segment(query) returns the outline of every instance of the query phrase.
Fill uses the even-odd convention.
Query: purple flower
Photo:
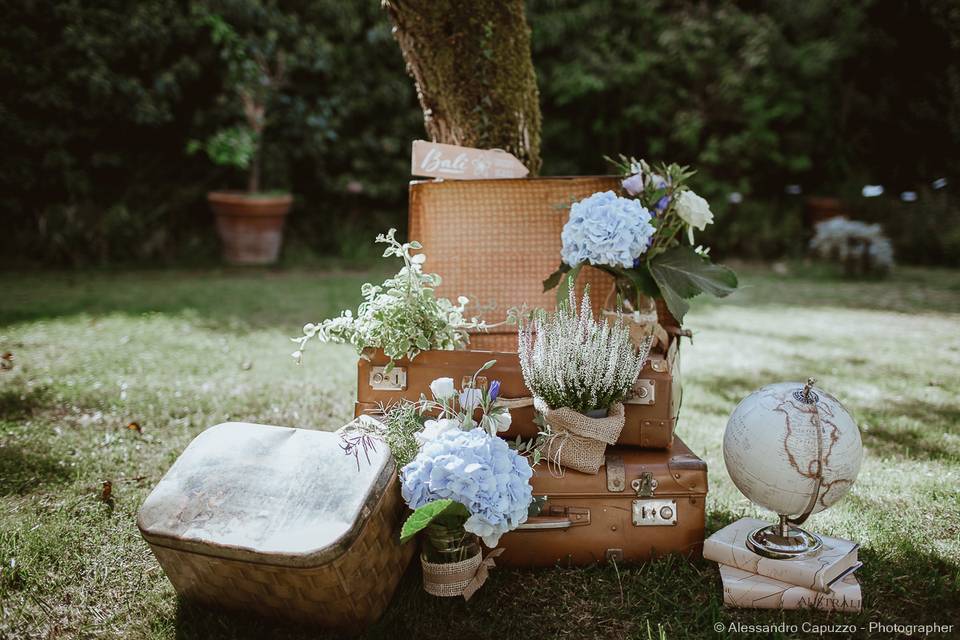
[[[489,400],[492,404],[498,398],[500,390],[500,380],[495,380],[491,382],[489,389]]]
[[[663,195],[654,206],[654,211],[657,215],[662,214],[665,209],[670,205],[670,195]],[[666,189],[669,183],[661,176],[653,174],[650,179],[656,189]]]
[[[665,195],[657,201],[654,207],[655,213],[659,215],[669,206],[670,200],[670,196]]]
[[[632,196],[636,196],[642,192],[644,187],[643,182],[642,173],[638,171],[638,172],[624,179],[621,184],[628,194]]]

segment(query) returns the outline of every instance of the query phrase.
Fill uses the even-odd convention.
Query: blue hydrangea
[[[637,258],[647,250],[655,230],[651,223],[651,213],[637,200],[620,197],[611,191],[596,193],[572,205],[569,218],[562,232],[562,260],[571,267],[584,262],[594,265],[604,265],[631,268]]]
[[[471,515],[463,527],[468,531],[480,536],[488,547],[495,547],[501,535],[515,528],[526,521],[532,497],[532,488],[529,481],[533,471],[526,459],[510,448],[504,440],[491,436],[480,428],[467,431],[454,430],[445,432],[425,444],[415,459],[401,469],[401,488],[404,499],[413,510],[438,499],[452,499],[466,506]]]

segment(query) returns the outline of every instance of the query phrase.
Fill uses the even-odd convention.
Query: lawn
[[[323,318],[357,302],[364,273],[242,271],[20,274],[0,274],[0,352],[13,352],[15,367],[0,376],[0,638],[316,638],[317,630],[287,628],[237,615],[209,612],[179,601],[135,527],[135,513],[148,492],[191,439],[207,427],[229,419],[333,430],[350,418],[354,398],[355,354],[348,346],[321,345],[311,350],[300,368],[290,359],[291,337],[305,321]],[[743,288],[728,300],[700,300],[688,317],[695,341],[684,345],[684,405],[678,432],[710,465],[709,532],[745,514],[766,517],[736,491],[725,472],[720,445],[726,418],[741,397],[767,382],[815,377],[858,418],[867,452],[859,480],[846,499],[808,522],[811,530],[860,540],[865,611],[858,616],[823,616],[809,612],[730,611],[723,608],[718,571],[711,563],[666,559],[639,567],[598,567],[531,572],[499,570],[470,603],[432,599],[420,590],[416,570],[408,573],[390,610],[369,635],[375,638],[642,637],[711,638],[715,623],[852,623],[867,629],[869,624],[959,623],[960,613],[960,272],[901,269],[888,281],[836,281],[800,268],[784,276],[755,266],[744,269]],[[101,500],[104,480],[112,481],[112,501]]]

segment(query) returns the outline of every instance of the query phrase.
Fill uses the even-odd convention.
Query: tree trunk
[[[514,154],[535,176],[540,168],[540,136],[541,118],[536,78],[531,58],[530,37],[523,0],[383,0],[395,27],[394,33],[416,86],[427,133],[433,141],[482,148],[499,148]]]

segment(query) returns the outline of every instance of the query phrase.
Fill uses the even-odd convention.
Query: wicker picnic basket
[[[386,608],[416,546],[399,544],[399,531],[405,507],[399,492],[395,467],[388,449],[383,445],[358,460],[344,455],[338,434],[241,423],[225,423],[204,431],[190,444],[146,500],[138,515],[138,526],[179,595],[213,606],[247,611],[331,628],[357,631],[376,620]]]

